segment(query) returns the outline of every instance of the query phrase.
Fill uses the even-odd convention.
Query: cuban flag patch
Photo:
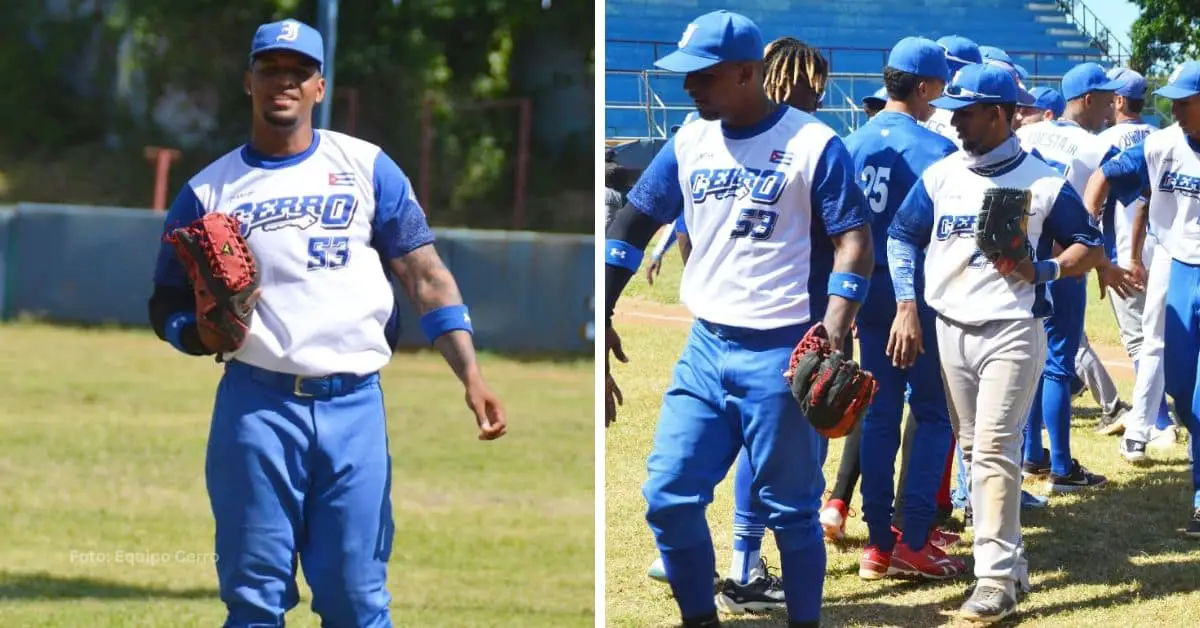
[[[340,173],[329,173],[328,182],[330,186],[353,186],[355,183],[355,175],[351,172],[344,172]]]

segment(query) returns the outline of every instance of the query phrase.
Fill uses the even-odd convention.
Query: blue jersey
[[[922,126],[913,117],[902,113],[883,111],[846,138],[845,144],[853,160],[858,179],[872,213],[872,232],[877,235],[874,239],[876,268],[887,268],[886,233],[901,203],[926,169],[931,165],[957,150],[955,144],[945,137]]]

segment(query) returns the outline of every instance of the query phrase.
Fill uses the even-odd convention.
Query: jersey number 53
[[[731,239],[746,237],[755,240],[766,240],[770,238],[774,230],[778,213],[774,211],[750,208],[742,210],[733,230],[730,234]]]
[[[349,253],[349,238],[345,236],[319,236],[310,238],[308,246],[308,260],[307,269],[311,271],[325,269],[336,269],[344,267],[348,261]]]

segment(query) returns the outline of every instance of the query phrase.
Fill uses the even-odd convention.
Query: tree
[[[1142,12],[1131,28],[1133,51],[1132,68],[1146,74],[1161,72],[1167,67],[1188,59],[1200,59],[1200,0],[1134,0]]]

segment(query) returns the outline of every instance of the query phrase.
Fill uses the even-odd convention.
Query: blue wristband
[[[428,312],[421,317],[420,324],[423,332],[431,344],[441,336],[451,331],[458,330],[463,330],[473,334],[473,330],[467,306],[463,305],[449,305]]]
[[[182,353],[189,354],[182,344],[181,338],[182,330],[189,325],[195,324],[197,319],[195,313],[191,312],[180,312],[170,316],[167,320],[164,327],[164,334],[168,342],[175,348]]]
[[[1059,278],[1060,274],[1060,265],[1056,260],[1050,259],[1048,260],[1038,261],[1033,264],[1034,272],[1034,284],[1044,284]]]
[[[870,283],[868,279],[853,273],[833,272],[830,276],[827,291],[830,296],[839,296],[860,303],[865,300]]]
[[[639,268],[645,252],[626,242],[619,240],[605,240],[605,261],[606,265],[614,266],[626,269],[636,273]]]

